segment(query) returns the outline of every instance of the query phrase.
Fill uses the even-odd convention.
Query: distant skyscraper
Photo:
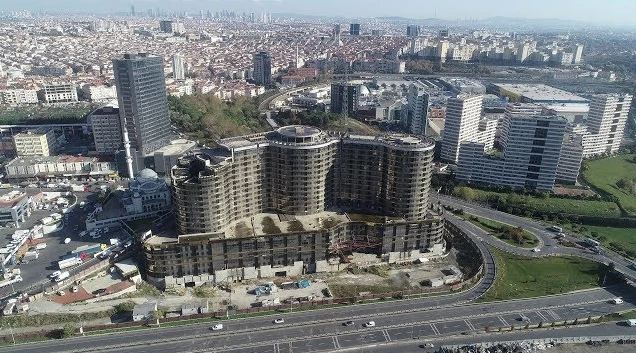
[[[585,135],[583,140],[584,150],[584,157],[588,157],[605,153],[612,154],[617,152],[620,146],[623,136],[626,123],[632,100],[632,96],[627,94],[623,95],[612,94],[592,95],[587,122],[587,130],[589,134]]]
[[[256,84],[261,85],[267,87],[271,85],[271,58],[267,52],[261,52],[254,55],[253,62],[253,77]]]
[[[355,117],[359,106],[360,85],[356,84],[342,83],[335,83],[331,85],[331,100],[330,111],[333,113],[337,113],[349,117]]]
[[[360,35],[361,31],[361,27],[360,24],[356,23],[352,23],[351,25],[350,23],[350,29],[349,34],[353,36],[357,36]]]
[[[576,64],[580,64],[582,62],[583,46],[582,44],[577,44],[574,48],[573,58],[573,62],[572,63],[576,65]]]
[[[439,33],[439,37],[444,38],[448,38],[450,36],[450,32],[449,29],[443,29],[438,32]]]
[[[420,26],[414,25],[408,25],[407,28],[407,34],[405,34],[409,37],[418,37],[420,34]]]
[[[178,21],[167,20],[164,20],[160,21],[160,28],[161,32],[168,33],[178,33],[180,34],[185,32],[185,29],[184,24]]]
[[[483,101],[483,96],[473,96],[467,95],[454,98],[449,98],[447,102],[447,108],[444,129],[442,135],[441,160],[451,163],[457,163],[459,152],[459,146],[462,141],[476,141],[479,128],[479,122],[481,117]]]
[[[137,54],[124,54],[124,59],[113,59],[113,66],[117,91],[119,110],[122,123],[122,129],[126,128],[130,137],[131,147],[145,154],[150,153],[168,144],[170,139],[171,133],[164,73],[163,57],[151,56],[145,53]]]
[[[136,15],[135,9],[134,5],[131,5],[131,16],[135,17]]]
[[[172,58],[172,60],[173,78],[177,80],[184,80],[185,78],[185,72],[184,57],[178,54],[174,54]]]

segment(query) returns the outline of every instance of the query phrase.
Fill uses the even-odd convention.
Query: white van
[[[621,298],[613,298],[611,301],[612,304],[620,304],[624,303],[623,299]]]
[[[626,321],[626,324],[631,327],[632,327],[636,326],[636,319],[630,319]]]

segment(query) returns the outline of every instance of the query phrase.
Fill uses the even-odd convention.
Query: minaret
[[[123,127],[123,140],[125,151],[125,156],[129,178],[132,179],[134,176],[132,161],[132,157],[131,153],[130,144],[127,128],[124,122]]]

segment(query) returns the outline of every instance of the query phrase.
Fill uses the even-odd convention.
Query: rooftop
[[[100,160],[95,157],[78,156],[70,155],[61,155],[57,156],[31,156],[19,157],[14,159],[7,164],[7,166],[22,166],[47,163],[47,164],[60,163],[78,163],[97,162]]]
[[[1,196],[0,197],[0,208],[11,208],[13,207],[21,200],[26,196],[26,194],[20,191],[11,191],[7,193],[6,193]]]
[[[588,100],[584,98],[563,90],[542,84],[507,84],[501,83],[495,85],[502,89],[533,101],[534,102],[561,102],[584,103],[588,102]]]

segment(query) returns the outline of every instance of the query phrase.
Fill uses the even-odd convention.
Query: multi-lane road
[[[256,317],[223,321],[224,330],[211,332],[209,324],[161,328],[92,336],[6,347],[3,352],[23,353],[90,352],[88,351],[126,353],[199,352],[266,353],[336,351],[364,346],[383,345],[425,339],[439,340],[452,335],[483,337],[486,333],[486,327],[496,330],[500,327],[522,327],[529,324],[560,322],[564,320],[583,319],[623,310],[635,310],[636,296],[631,285],[626,285],[540,298],[483,304],[469,304],[491,285],[495,270],[484,244],[494,245],[509,251],[532,256],[561,253],[589,257],[602,262],[612,261],[621,266],[619,259],[600,254],[588,254],[580,249],[560,247],[542,224],[450,198],[436,196],[443,203],[482,216],[525,228],[542,239],[542,252],[536,253],[510,246],[494,238],[471,224],[448,215],[449,219],[472,237],[486,258],[485,276],[478,285],[464,292],[434,297],[351,305],[306,312],[282,313],[277,316]],[[611,304],[610,299],[621,295],[626,303],[619,305]],[[361,324],[374,320],[376,327],[366,328]],[[278,316],[284,319],[284,324],[275,324],[271,321]],[[343,326],[347,320],[356,321],[354,326]]]

